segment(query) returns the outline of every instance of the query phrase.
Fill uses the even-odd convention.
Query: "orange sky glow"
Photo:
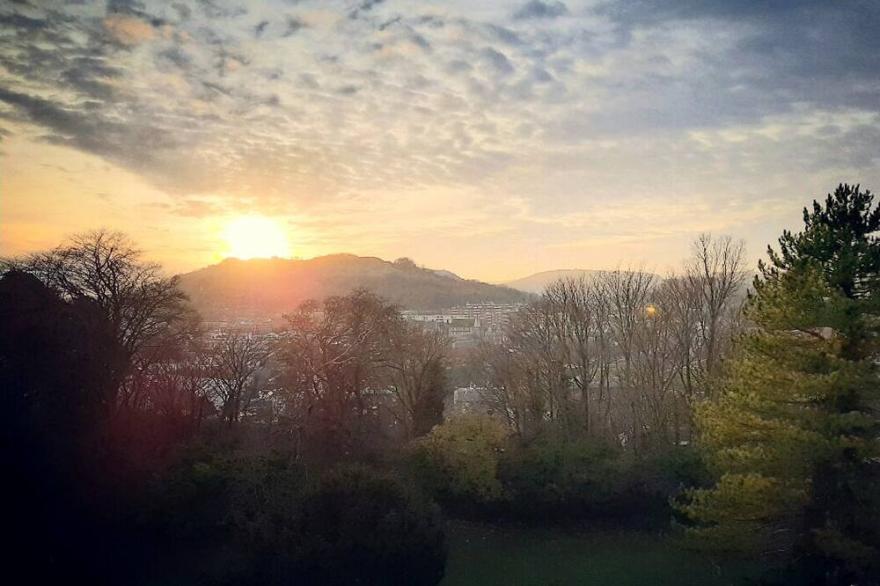
[[[303,1],[293,6],[279,1],[227,11],[198,2],[146,2],[136,10],[125,3],[87,2],[56,9],[39,3],[0,6],[0,17],[22,23],[0,36],[0,257],[55,247],[68,235],[101,227],[123,231],[170,272],[185,272],[234,256],[276,255],[305,258],[341,252],[392,259],[407,255],[419,264],[493,282],[561,268],[601,269],[635,264],[660,272],[679,266],[695,236],[704,231],[743,238],[752,264],[784,228],[798,227],[801,207],[845,181],[880,190],[880,82],[863,58],[877,38],[850,16],[829,5],[827,18],[852,21],[846,40],[794,8],[769,9],[761,17],[707,6],[692,14],[665,13],[650,23],[622,5],[614,11],[597,2],[495,3],[389,1],[364,3]]]

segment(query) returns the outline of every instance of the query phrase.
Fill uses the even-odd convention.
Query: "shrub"
[[[694,449],[672,448],[643,453],[638,457],[600,438],[570,433],[550,425],[539,435],[527,441],[510,434],[501,422],[487,417],[465,416],[448,421],[411,446],[409,462],[414,478],[440,500],[460,513],[497,516],[502,515],[529,520],[564,519],[568,520],[589,519],[631,523],[638,526],[663,526],[672,513],[668,502],[686,487],[700,482],[706,473],[698,453]]]
[[[437,507],[392,478],[361,467],[350,467],[332,471],[304,495],[299,512],[287,533],[278,534],[288,542],[278,544],[290,558],[290,566],[281,570],[290,583],[325,584],[382,584],[403,583],[417,585],[435,585],[443,578],[446,556],[445,539]]]
[[[484,503],[496,501],[503,497],[503,488],[497,475],[499,459],[505,447],[509,432],[501,422],[485,416],[463,416],[454,418],[435,428],[426,436],[415,442],[412,448],[410,460],[415,476],[422,485],[441,499],[459,502]]]
[[[499,467],[499,477],[512,512],[520,516],[549,516],[613,520],[616,524],[626,522],[641,526],[662,526],[667,524],[671,514],[670,499],[677,497],[688,487],[705,483],[706,469],[698,451],[691,448],[665,447],[635,455],[599,438],[568,434],[550,428],[529,442],[512,444],[502,457]]]
[[[596,509],[615,497],[616,493],[626,485],[619,452],[601,440],[579,436],[571,437],[551,430],[540,435],[527,443],[515,444],[504,454],[499,467],[499,477],[511,502],[516,510],[538,514],[556,511],[568,514]]]
[[[288,457],[281,454],[246,456],[237,453],[219,454],[210,453],[191,454],[184,458],[154,485],[152,504],[148,521],[178,538],[198,540],[222,538],[225,534],[250,547],[258,547],[264,542],[274,539],[275,530],[272,526],[280,520],[294,516],[300,498],[306,487],[306,472]]]
[[[701,451],[693,447],[672,447],[651,455],[651,461],[655,479],[656,489],[668,494],[676,495],[682,492],[685,488],[697,486],[706,486],[710,484],[712,479]]]

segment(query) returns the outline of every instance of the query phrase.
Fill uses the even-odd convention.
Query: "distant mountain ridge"
[[[540,272],[518,279],[502,283],[504,286],[534,295],[541,295],[547,286],[560,279],[571,278],[585,278],[589,281],[616,272],[607,270],[567,269],[559,269]],[[743,275],[743,286],[740,294],[745,295],[746,289],[752,282],[757,273],[753,271],[745,271]],[[632,273],[638,273],[652,276],[654,285],[659,285],[665,280],[664,276],[646,271],[632,271]],[[631,271],[623,270],[622,272],[628,273]]]
[[[525,293],[507,287],[464,279],[448,271],[421,268],[407,258],[391,262],[374,257],[362,257],[350,254],[336,254],[304,260],[284,259],[230,259],[180,276],[181,287],[201,313],[208,317],[227,315],[274,317],[293,310],[305,300],[345,294],[356,288],[366,288],[406,309],[440,309],[471,302],[513,303],[526,301],[529,297]]]
[[[588,279],[596,278],[612,271],[580,269],[560,269],[539,272],[525,277],[504,283],[504,286],[524,292],[534,294],[540,295],[548,285],[562,278],[577,278],[584,277]]]

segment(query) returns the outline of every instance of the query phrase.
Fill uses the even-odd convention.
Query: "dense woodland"
[[[373,291],[359,289],[286,308],[285,326],[269,336],[233,330],[209,334],[175,278],[167,278],[122,235],[104,231],[78,236],[50,251],[4,262],[0,288],[0,384],[12,527],[12,564],[39,575],[39,580],[88,580],[92,583],[193,583],[436,584],[443,578],[447,549],[443,519],[472,518],[501,522],[627,527],[663,532],[681,548],[697,548],[708,556],[762,560],[764,584],[880,584],[880,393],[877,379],[880,275],[880,211],[869,191],[843,184],[805,210],[802,229],[783,233],[752,280],[742,243],[723,236],[701,235],[679,273],[662,276],[626,269],[555,282],[513,317],[502,339],[463,352],[442,335],[404,320],[398,307]],[[481,410],[444,418],[452,387],[470,384],[482,392]]]

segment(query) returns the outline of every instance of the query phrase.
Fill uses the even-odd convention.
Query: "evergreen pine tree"
[[[763,264],[746,312],[753,326],[739,341],[734,357],[728,362],[719,397],[698,407],[697,419],[702,444],[719,479],[713,488],[692,491],[682,509],[695,524],[690,530],[702,542],[721,548],[781,557],[808,583],[829,584],[879,583],[880,569],[880,487],[877,468],[880,461],[880,435],[878,367],[880,248],[880,208],[874,207],[872,195],[856,186],[841,185],[825,202],[804,210],[804,230],[796,234],[786,231],[779,240],[779,252],[769,249],[769,264]]]

